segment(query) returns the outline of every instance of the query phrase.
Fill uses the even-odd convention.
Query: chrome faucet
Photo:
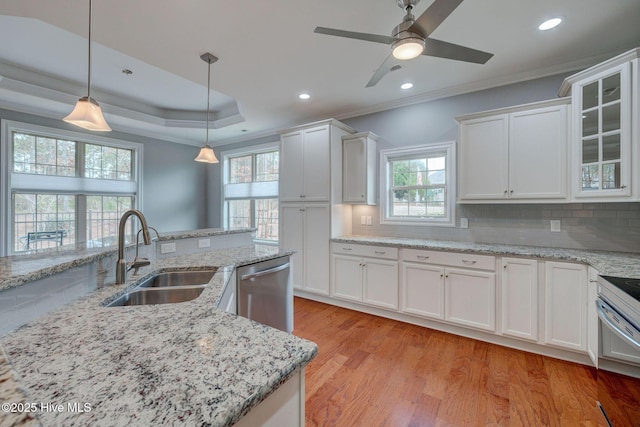
[[[121,218],[119,223],[118,236],[118,258],[116,268],[116,284],[122,284],[126,282],[127,263],[126,262],[124,252],[124,239],[126,220],[132,215],[137,216],[140,221],[145,245],[151,245],[151,239],[147,223],[145,217],[139,210],[132,209],[125,212]]]

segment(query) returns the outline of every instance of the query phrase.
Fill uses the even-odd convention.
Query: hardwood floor
[[[596,403],[596,369],[524,352],[299,298],[295,298],[294,334],[316,342],[319,348],[318,356],[306,367],[306,426],[312,426],[506,426],[605,426]]]

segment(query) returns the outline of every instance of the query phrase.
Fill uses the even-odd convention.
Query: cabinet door
[[[486,199],[502,199],[507,197],[508,189],[508,114],[502,114],[495,116],[464,121],[460,123],[459,160],[458,174],[459,178],[459,199],[463,200]]]
[[[488,273],[459,269],[445,269],[445,320],[455,323],[495,332],[495,273]]]
[[[398,262],[368,258],[363,259],[364,267],[364,275],[363,279],[364,287],[364,302],[373,305],[385,308],[398,310]]]
[[[512,258],[503,257],[502,262],[503,266],[502,271],[501,291],[502,323],[502,334],[535,341],[538,339],[538,264],[536,260]]]
[[[362,302],[363,296],[362,286],[363,264],[362,258],[349,256],[339,255],[334,254],[332,257],[333,265],[333,296],[344,299],[360,302]]]
[[[574,163],[576,167],[573,174],[575,197],[602,197],[629,196],[631,192],[631,142],[632,126],[631,101],[632,97],[630,63],[626,63],[573,84],[572,89],[574,132],[573,138],[576,156]]]
[[[589,266],[587,271],[588,275],[587,306],[587,352],[593,363],[596,368],[598,367],[599,347],[599,320],[596,308],[596,301],[598,296],[597,291],[597,281],[598,271]]]
[[[330,279],[330,210],[329,205],[323,204],[316,205],[310,204],[304,204],[304,247],[303,251],[304,265],[304,286],[305,290],[325,295],[329,295]]]
[[[587,291],[588,285],[586,267],[582,265],[556,262],[545,262],[545,342],[548,344],[579,351],[586,352],[586,326],[587,322],[586,313]]]
[[[348,203],[362,203],[366,202],[367,180],[366,181],[367,170],[366,162],[367,158],[366,137],[360,137],[358,138],[343,139],[343,202]]]
[[[300,181],[301,176],[304,186],[303,196],[304,201],[329,201],[330,197],[330,127],[326,125],[318,127],[304,130],[303,169],[299,175],[293,178]]]
[[[544,198],[565,198],[567,194],[567,147],[568,143],[567,122],[567,113],[565,104],[557,106],[512,113],[509,118],[509,198],[527,199]]]
[[[281,202],[294,201],[303,201],[302,197],[304,192],[302,175],[304,170],[303,161],[303,131],[296,131],[281,136],[280,153],[279,188],[279,198]]]
[[[444,268],[430,265],[406,262],[402,262],[402,311],[408,313],[431,318],[444,319]]]
[[[304,278],[303,274],[304,270],[304,212],[302,204],[297,204],[281,203],[281,211],[280,231],[281,229],[280,242],[280,247],[284,249],[288,249],[296,251],[290,258],[291,272],[292,281],[294,289],[303,289]]]

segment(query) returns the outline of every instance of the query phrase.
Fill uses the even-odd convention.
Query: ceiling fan
[[[316,33],[387,44],[391,46],[392,52],[374,74],[365,87],[373,87],[388,73],[401,68],[400,61],[412,59],[420,55],[432,56],[480,64],[485,64],[494,54],[431,38],[430,34],[448,17],[463,0],[435,0],[422,15],[416,19],[411,12],[420,0],[397,0],[397,5],[407,12],[402,23],[395,27],[390,36],[362,33],[322,27],[316,27],[314,31]]]

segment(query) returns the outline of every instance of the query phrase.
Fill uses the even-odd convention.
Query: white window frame
[[[96,135],[77,132],[14,121],[2,120],[0,124],[0,136],[2,140],[0,147],[0,210],[3,220],[0,226],[4,236],[0,245],[0,256],[6,256],[14,252],[9,242],[13,242],[12,195],[14,191],[25,192],[44,193],[48,192],[76,194],[99,195],[133,195],[133,207],[142,210],[143,144]],[[92,178],[68,177],[13,173],[13,143],[12,136],[13,132],[17,132],[40,135],[53,138],[134,150],[134,173],[132,181],[104,180]],[[78,214],[76,218],[76,229],[83,229],[86,225],[86,217]]]
[[[384,150],[380,150],[380,223],[388,225],[436,226],[455,227],[456,172],[455,141],[447,141],[440,143]],[[391,210],[389,205],[392,200],[390,193],[391,176],[389,162],[395,160],[421,155],[427,156],[434,152],[446,152],[446,176],[445,207],[447,214],[445,218],[425,217],[390,217]]]
[[[221,152],[222,163],[221,172],[222,176],[220,193],[222,198],[221,209],[221,217],[223,221],[223,227],[228,229],[228,221],[227,196],[225,190],[229,180],[229,159],[246,155],[252,155],[275,151],[279,151],[280,143],[277,141],[229,150]],[[278,181],[273,181],[262,183],[266,186],[270,187],[275,186],[275,194],[274,198],[277,198],[280,204],[279,195],[279,177]],[[277,246],[280,241],[276,241],[257,239],[253,239],[258,243]],[[240,183],[236,184],[238,188],[246,186],[248,191],[250,191],[251,185],[256,183],[248,183],[244,184]],[[252,197],[250,197],[238,197],[244,199]],[[279,229],[279,239],[281,231]]]

